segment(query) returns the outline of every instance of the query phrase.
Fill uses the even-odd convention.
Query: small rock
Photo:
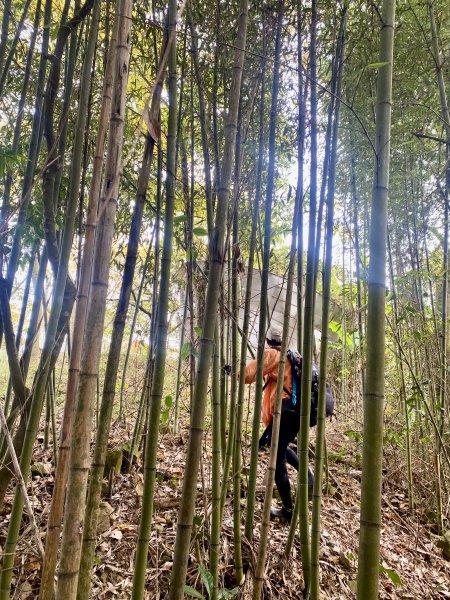
[[[99,506],[98,520],[97,529],[98,533],[101,534],[105,532],[110,528],[112,521],[112,515],[114,511],[113,507],[109,503],[102,501]]]
[[[51,472],[51,468],[52,470],[51,464],[42,462],[36,462],[32,464],[31,469],[32,476],[40,476],[49,475]]]

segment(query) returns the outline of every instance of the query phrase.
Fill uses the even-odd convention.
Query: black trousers
[[[299,465],[297,453],[288,445],[295,440],[299,429],[299,417],[298,412],[292,410],[290,404],[290,399],[284,399],[281,416],[275,475],[275,481],[284,509],[292,510],[293,506],[291,494],[290,482],[287,470],[287,463],[298,471]],[[271,445],[272,429],[272,421],[262,435],[259,443],[260,447]],[[310,468],[308,471],[308,489],[312,493],[313,479],[313,474]]]

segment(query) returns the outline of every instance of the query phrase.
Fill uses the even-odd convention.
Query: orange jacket
[[[270,348],[264,351],[263,360],[263,376],[267,385],[265,387],[262,406],[262,419],[266,427],[272,422],[275,400],[275,395],[280,357],[280,352],[278,349]],[[252,360],[247,364],[245,372],[245,383],[250,384],[254,382],[256,377],[257,360]],[[286,359],[284,375],[284,380],[283,387],[290,393],[292,393],[292,371],[290,361]],[[284,389],[282,398],[290,396]]]

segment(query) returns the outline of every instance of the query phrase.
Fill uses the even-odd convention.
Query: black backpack
[[[300,353],[290,348],[287,353],[287,357],[291,365],[292,375],[292,394],[290,394],[291,402],[292,406],[295,411],[300,411],[300,401],[302,373],[302,357]],[[316,365],[313,364],[312,372],[311,393],[310,427],[314,427],[317,423],[319,386],[319,371]],[[334,401],[329,384],[326,382],[326,416],[332,416],[334,411]]]

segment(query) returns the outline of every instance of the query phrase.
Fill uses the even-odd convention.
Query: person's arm
[[[250,384],[254,382],[256,378],[256,372],[257,362],[256,360],[252,360],[246,365],[245,374],[245,382],[246,384]],[[239,372],[238,374],[238,379],[239,377]]]
[[[265,377],[272,372],[275,365],[278,364],[279,358],[279,351],[271,349],[264,350],[263,361],[263,377]],[[249,384],[254,382],[256,378],[257,362],[256,360],[252,360],[246,365],[245,376],[245,383]]]

